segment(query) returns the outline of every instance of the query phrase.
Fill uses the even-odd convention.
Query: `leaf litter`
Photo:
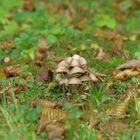
[[[23,49],[30,46],[36,46],[35,58],[31,61],[20,64],[21,63],[15,63],[14,59],[12,58],[16,51],[20,54],[19,50],[15,47],[17,42],[14,39],[9,41],[4,38],[0,46],[2,57],[0,55],[0,61],[3,65],[0,71],[0,79],[1,81],[19,77],[22,79],[11,87],[10,83],[6,84],[6,86],[0,85],[0,93],[7,95],[15,93],[17,99],[25,95],[20,95],[23,91],[31,94],[35,95],[38,90],[44,86],[48,90],[43,93],[41,99],[37,98],[33,101],[29,101],[32,108],[37,109],[38,104],[43,106],[36,132],[40,137],[43,130],[47,131],[48,135],[47,139],[52,140],[57,139],[61,140],[66,138],[70,130],[64,121],[68,120],[69,125],[74,126],[73,135],[79,137],[78,132],[75,128],[76,122],[78,120],[81,127],[87,124],[87,127],[92,129],[92,134],[96,134],[98,140],[114,138],[119,139],[119,128],[122,128],[123,133],[127,133],[130,129],[125,126],[130,124],[127,119],[135,116],[135,111],[132,115],[133,110],[128,108],[135,102],[138,107],[139,100],[139,86],[130,86],[128,83],[130,89],[126,89],[124,97],[120,95],[114,95],[114,93],[106,94],[102,94],[102,97],[111,96],[112,102],[109,98],[102,101],[103,99],[99,99],[95,92],[102,92],[99,88],[107,77],[112,84],[106,92],[112,91],[110,89],[119,81],[126,83],[131,81],[133,77],[140,79],[139,78],[140,72],[139,68],[140,64],[139,60],[135,60],[131,59],[129,52],[125,50],[125,43],[128,42],[134,43],[138,40],[139,33],[134,32],[130,35],[125,35],[121,31],[113,30],[111,25],[101,26],[97,23],[93,24],[97,19],[95,14],[96,10],[97,15],[101,12],[103,7],[98,8],[93,11],[89,8],[89,5],[83,5],[80,3],[75,7],[73,2],[71,3],[67,2],[59,4],[60,3],[53,4],[49,0],[46,5],[46,1],[42,0],[39,7],[33,0],[23,0],[23,4],[21,8],[17,9],[17,15],[15,16],[11,14],[5,16],[8,21],[16,19],[19,25],[20,21],[24,21],[19,27],[24,26],[16,32],[16,36],[23,32],[29,33],[33,32],[28,28],[33,26],[33,30],[38,32],[35,36],[40,36],[38,40],[33,43],[26,40],[26,34],[20,39],[24,41],[20,44]],[[131,60],[121,65],[116,64],[117,68],[114,74],[105,75],[104,72],[94,72],[86,66],[87,61],[97,61],[91,65],[96,67],[98,61],[106,64],[110,61],[112,61],[112,56],[119,57],[124,61]],[[53,57],[50,54],[46,41],[49,35],[58,40],[50,47],[56,47],[61,46],[61,49],[52,51]],[[100,47],[91,41],[94,36],[98,40],[111,41],[111,49],[109,50],[105,47]],[[66,110],[64,108],[68,101],[72,101],[76,94],[78,98],[73,105],[79,108],[79,112],[77,109],[74,113],[72,109],[73,108]],[[122,11],[126,17],[118,17],[121,12],[119,10],[113,18],[117,18],[122,21],[128,17],[129,3],[127,8]],[[35,69],[32,74],[28,71],[20,69],[26,63],[29,65],[36,64]],[[58,65],[56,73],[49,64],[57,65],[58,60],[55,60],[59,57],[55,55],[63,50],[61,58],[63,59]],[[49,14],[55,17],[60,16],[64,16],[61,25],[52,18],[48,17]],[[66,30],[55,31],[51,31],[52,25],[61,28],[64,23]],[[29,15],[28,20],[24,20],[24,14],[20,20],[20,17],[21,12],[27,12]],[[105,106],[109,105],[114,102],[116,107],[112,106],[106,111],[103,110],[102,105]],[[88,95],[89,89],[94,86],[97,90],[92,92],[94,98],[92,99],[92,95]],[[53,101],[59,96],[67,102],[60,103]],[[122,2],[113,2],[113,6],[119,9]],[[67,42],[65,42],[66,32],[68,33],[72,32],[71,36],[69,36]],[[88,33],[85,31],[91,31],[90,23],[92,25],[92,29],[95,25],[94,33]],[[72,56],[75,60],[68,62],[68,58],[71,58],[70,54],[76,54]],[[92,53],[92,59],[83,59],[89,57],[84,54],[88,54]],[[119,24],[109,16],[111,15],[105,16],[116,24]],[[137,7],[137,1],[132,3],[131,8]],[[40,15],[40,12],[43,19],[38,15],[38,22],[33,14]],[[65,47],[71,51],[69,52],[65,52],[63,46],[63,42]],[[30,89],[31,85],[38,87],[34,90]],[[94,102],[87,103],[90,97],[93,101]],[[48,14],[46,19],[45,12],[48,8]],[[32,81],[29,85],[28,80],[33,77]],[[139,109],[135,106],[135,110],[138,114]],[[47,95],[49,91],[54,91],[54,93]],[[45,5],[46,7],[41,9],[41,4]],[[74,47],[76,42],[80,47]],[[78,62],[81,57],[84,62]],[[8,103],[11,97],[6,97]],[[83,98],[83,91],[87,96]],[[96,82],[101,82],[97,87]],[[43,30],[39,30],[43,24]],[[64,56],[70,56],[64,60]],[[8,50],[12,51],[11,56]],[[49,24],[49,29],[44,29],[48,26]],[[104,66],[100,65],[104,71]],[[48,19],[47,23],[43,20]],[[80,34],[80,40],[77,39]],[[71,29],[67,28],[68,24]],[[53,78],[56,76],[57,81]],[[89,46],[92,44],[89,48],[84,46]],[[119,88],[123,87],[123,83]],[[51,102],[48,98],[52,98]],[[121,121],[122,117],[125,121]],[[89,14],[86,16],[86,11]],[[81,114],[86,114],[85,117]],[[37,26],[39,29],[35,30]],[[73,18],[78,17],[76,20]],[[33,39],[37,40],[34,36]],[[4,52],[7,55],[3,55]],[[74,84],[71,84],[73,80]],[[80,98],[80,104],[78,101]],[[115,120],[117,116],[118,120]],[[93,17],[92,20],[89,18]],[[118,101],[119,97],[121,100]],[[116,101],[116,96],[118,96]],[[71,85],[71,87],[67,86]]]

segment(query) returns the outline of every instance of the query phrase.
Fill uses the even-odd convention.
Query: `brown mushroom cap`
[[[79,60],[73,59],[72,58],[70,65],[70,67],[80,66]]]
[[[75,85],[73,84],[77,85],[75,84],[81,84],[81,80],[78,78],[71,78],[69,81],[70,86],[71,85]]]
[[[76,60],[79,60],[80,58],[80,56],[76,54],[72,57],[72,58]]]
[[[58,67],[56,71],[58,73],[69,73],[69,69],[65,67]]]
[[[84,75],[80,77],[80,79],[82,82],[89,81],[91,80],[89,76],[90,75]]]
[[[92,73],[89,74],[90,79],[94,82],[99,81],[96,76]]]
[[[59,68],[60,67],[67,67],[68,68],[69,67],[68,63],[64,60],[60,62],[57,67]]]
[[[77,66],[76,66],[72,68],[70,72],[70,76],[71,75],[78,73],[84,73],[84,70],[81,68]]]
[[[65,78],[66,79],[62,79],[59,83],[61,85],[68,85],[69,80]]]
[[[71,63],[72,59],[72,57],[69,57],[65,59],[65,62],[69,64]]]
[[[80,61],[80,65],[87,65],[87,62],[85,58],[81,57],[80,56],[79,63]]]

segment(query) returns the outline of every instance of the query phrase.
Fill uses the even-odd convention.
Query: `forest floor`
[[[139,0],[97,0],[57,0],[0,0],[0,140],[84,140],[140,140],[140,86],[139,82],[140,78],[140,2]],[[73,73],[71,71],[76,66],[80,71]],[[72,59],[68,64],[66,62],[67,58]],[[82,76],[86,76],[87,79],[82,81]],[[61,64],[61,69],[58,70]],[[64,63],[67,65],[65,68]]]

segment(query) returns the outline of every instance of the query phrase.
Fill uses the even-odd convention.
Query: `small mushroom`
[[[76,60],[79,60],[80,58],[80,56],[76,54],[72,57],[72,58]]]
[[[58,73],[69,73],[69,69],[65,67],[58,67],[56,71]]]
[[[67,80],[69,79],[64,78],[66,79],[62,79],[59,83],[61,85],[66,85],[67,86],[69,81]]]
[[[80,64],[78,60],[74,59],[72,59],[70,65],[70,67],[80,66]]]
[[[85,58],[81,57],[80,56],[79,63],[80,61],[80,65],[87,65],[87,62]]]
[[[82,82],[89,81],[91,80],[89,76],[90,75],[84,75],[80,77],[80,79]]]
[[[65,62],[69,64],[71,63],[72,59],[72,57],[67,57],[69,58],[65,59]]]
[[[89,74],[90,79],[94,82],[98,81],[97,77],[92,73]]]
[[[77,66],[76,66],[72,68],[70,72],[70,76],[71,75],[79,73],[84,73],[84,70],[81,68]]]
[[[74,85],[81,84],[81,82],[79,78],[71,78],[69,81],[70,86],[71,85]]]
[[[57,67],[59,68],[60,67],[67,67],[68,68],[69,67],[68,63],[64,60],[60,62]]]

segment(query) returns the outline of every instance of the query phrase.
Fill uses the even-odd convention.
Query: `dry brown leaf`
[[[101,37],[112,41],[113,43],[113,48],[120,50],[122,49],[122,44],[124,39],[125,41],[126,37],[116,32],[107,32],[103,30],[99,30],[98,32],[94,32],[93,35],[96,37]]]
[[[73,26],[73,28],[76,28],[81,30],[85,28],[87,25],[87,18],[82,18],[78,20]]]
[[[7,77],[7,76],[4,72],[0,72],[0,79],[6,79]]]
[[[94,58],[101,61],[109,61],[110,59],[108,55],[107,57],[107,55],[103,49],[104,48],[100,48],[99,50],[94,53]]]
[[[120,139],[119,138],[119,134],[118,136],[120,130],[123,129],[121,130],[126,131],[126,127],[125,127],[124,123],[121,122],[121,121],[113,119],[111,119],[104,124],[98,124],[100,125],[96,128],[100,130],[101,134],[103,134],[103,136],[106,140],[107,138],[108,137],[109,140],[111,138],[112,140],[112,138],[116,140]],[[109,136],[111,137],[109,138],[108,135],[109,133],[110,135]]]
[[[116,109],[113,108],[112,110],[112,108],[107,110],[106,113],[106,114],[111,116],[115,115],[119,117],[123,117],[126,113],[127,112],[128,106],[131,102],[132,100],[133,102],[133,98],[135,95],[139,95],[140,91],[140,89],[139,84],[135,84],[137,85],[131,87],[127,90],[126,91],[126,97],[122,102],[118,103],[118,105],[114,108]]]
[[[127,63],[119,65],[116,69],[117,70],[123,70],[133,68],[135,67],[140,68],[140,60],[131,60],[127,62]]]
[[[10,48],[11,49],[15,49],[15,45],[13,41],[4,41],[4,43],[3,41],[1,45],[0,43],[0,50],[6,51],[5,50]]]
[[[64,136],[66,129],[63,122],[56,122],[54,123],[48,124],[46,127],[46,129],[48,133],[48,140],[55,140],[53,139],[63,140],[64,138]]]
[[[46,107],[47,108],[60,109],[65,106],[59,103],[54,102],[43,99],[38,99],[34,101],[30,101],[32,102],[30,103],[32,107],[36,107],[38,105],[42,105]]]
[[[76,11],[75,10],[73,6],[69,3],[68,5],[64,4],[60,3],[62,4],[55,5],[51,3],[47,3],[48,14],[52,16],[55,15],[65,15],[68,19],[68,20],[72,18],[75,14]]]
[[[35,54],[35,63],[39,66],[44,66],[45,65],[47,61],[46,62],[47,58],[47,48],[48,48],[46,44],[46,43],[45,39],[42,35],[39,40],[37,48],[37,52]]]
[[[27,10],[31,11],[34,10],[35,10],[35,1],[33,0],[23,0],[24,5],[24,9]]]
[[[46,107],[44,107],[42,111],[41,118],[39,122],[39,126],[37,130],[37,134],[39,134],[44,128],[45,130],[46,125],[53,122],[57,122],[62,120],[67,117],[67,114],[64,112],[58,111],[58,110]]]
[[[113,76],[112,79],[113,81],[122,80],[126,80],[135,76],[139,76],[140,74],[140,70],[136,68],[132,68],[134,69],[128,69],[120,72]]]
[[[124,100],[123,102],[119,103],[119,104],[114,111],[114,115],[120,117],[124,117],[125,116],[128,109],[128,105],[129,105],[132,99],[132,96],[127,96]]]
[[[3,69],[3,71],[6,75],[8,77],[13,77],[18,76],[22,74],[22,71],[20,70],[20,66],[18,63],[17,65],[9,66]]]
[[[53,72],[51,70],[41,69],[37,74],[37,80],[43,82],[43,83],[48,84],[52,82],[53,76]]]

